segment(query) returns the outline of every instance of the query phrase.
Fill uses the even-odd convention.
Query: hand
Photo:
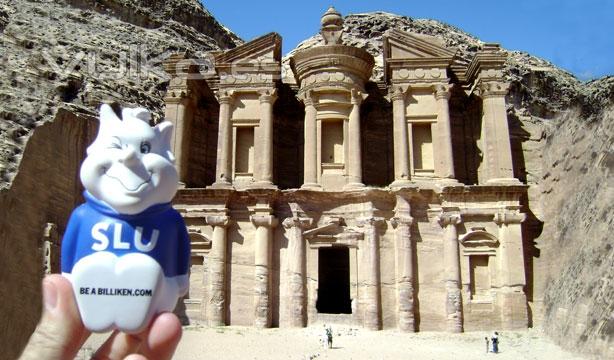
[[[49,275],[43,281],[43,314],[22,355],[20,360],[39,359],[58,360],[73,359],[91,333],[82,324],[70,282],[60,275]],[[157,359],[170,359],[172,356],[181,337],[181,326],[177,317],[171,313],[162,313],[154,319],[148,329],[138,334],[130,334],[114,331],[106,341],[97,351],[92,358],[113,360],[126,359],[130,360]]]

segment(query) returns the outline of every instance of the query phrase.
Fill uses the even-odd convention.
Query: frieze
[[[394,69],[392,72],[392,81],[440,81],[447,78],[446,69],[444,68],[414,68],[412,69],[403,68],[399,69]]]

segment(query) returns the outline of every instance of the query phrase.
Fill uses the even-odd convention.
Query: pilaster
[[[505,97],[509,88],[509,84],[505,82],[501,80],[481,80],[478,85],[478,90],[479,94],[482,99],[482,133],[484,158],[486,169],[484,179],[489,183],[512,182],[517,184],[518,179],[514,179],[512,157],[510,139],[506,109]]]
[[[362,180],[361,142],[360,115],[360,106],[365,95],[359,89],[351,89],[351,103],[352,107],[349,116],[349,140],[348,183],[345,188],[349,189],[360,188],[364,187]]]
[[[410,185],[410,177],[409,147],[408,128],[406,118],[406,105],[405,100],[407,95],[408,87],[398,86],[392,86],[390,97],[393,107],[393,124],[394,158],[394,169],[395,179],[390,187],[400,187]]]
[[[362,301],[363,320],[365,328],[372,330],[382,330],[381,303],[380,274],[379,243],[379,238],[378,225],[385,221],[382,217],[367,216],[357,219],[357,225],[364,229],[364,236],[363,263],[367,270]]]
[[[280,325],[290,327],[305,327],[307,319],[306,304],[306,256],[305,243],[303,235],[303,230],[311,227],[314,219],[301,217],[290,217],[285,219],[282,223],[288,235],[287,266],[285,270],[287,285],[284,314],[288,318],[284,319],[280,319]]]
[[[505,99],[510,85],[504,80],[503,67],[507,57],[501,50],[498,44],[487,44],[476,55],[469,66],[466,77],[474,82],[474,92],[482,98],[482,118],[481,149],[483,153],[483,164],[479,171],[479,183],[502,183],[519,184],[518,180],[514,178],[512,155]]]
[[[452,85],[445,83],[441,83],[433,85],[433,90],[437,103],[437,109],[438,113],[437,120],[437,133],[432,136],[438,141],[434,146],[436,150],[435,176],[446,179],[455,179],[453,154],[451,126],[450,122],[449,105],[450,90]]]
[[[416,332],[415,321],[414,296],[415,296],[414,281],[414,260],[413,247],[411,235],[411,226],[413,222],[413,218],[410,214],[409,202],[398,194],[397,197],[397,205],[395,211],[395,215],[391,220],[391,224],[396,230],[395,248],[398,272],[396,277],[397,293],[398,326],[400,331],[407,332]]]
[[[164,64],[165,70],[171,77],[167,92],[164,98],[165,104],[165,118],[172,123],[174,127],[173,136],[171,139],[171,148],[176,160],[175,165],[177,169],[179,177],[179,181],[182,186],[186,183],[189,152],[190,132],[193,115],[192,102],[192,93],[188,79],[191,70],[189,61],[185,61],[183,54],[177,54],[170,57]]]
[[[254,311],[255,315],[254,320],[254,326],[261,328],[267,328],[271,326],[271,303],[270,280],[271,253],[272,231],[278,222],[275,216],[271,215],[267,215],[257,214],[250,217],[251,221],[256,228],[255,241],[255,276]]]
[[[462,298],[460,284],[460,267],[457,225],[461,223],[461,216],[457,211],[452,213],[443,213],[438,218],[438,222],[443,229],[444,235],[443,244],[444,277],[446,293],[446,302],[445,306],[446,316],[446,327],[449,332],[458,333],[463,331],[462,306]]]
[[[317,111],[315,107],[315,100],[311,91],[308,91],[302,94],[301,99],[305,106],[304,131],[304,180],[301,188],[308,189],[319,189],[322,187],[318,184],[317,175],[318,164],[317,151]]]
[[[226,325],[226,309],[227,305],[226,286],[226,268],[227,246],[227,227],[230,223],[230,217],[223,215],[210,215],[205,217],[206,223],[213,227],[213,233],[211,245],[211,249],[209,253],[209,292],[208,321],[210,326],[222,326]]]
[[[276,90],[275,88],[261,90],[259,93],[260,109],[261,113],[259,137],[256,149],[261,150],[256,153],[256,174],[254,187],[277,188],[273,183],[273,105],[277,99]]]
[[[216,179],[212,187],[215,188],[232,188],[232,135],[231,112],[231,106],[234,93],[230,90],[219,90],[216,95],[217,98],[220,105],[219,118],[217,155],[216,170]]]
[[[494,215],[493,221],[499,226],[499,238],[500,242],[499,253],[499,269],[500,277],[498,297],[501,308],[502,326],[505,329],[511,329],[526,328],[528,325],[528,315],[526,301],[526,294],[524,293],[525,279],[525,268],[522,244],[521,223],[526,219],[526,214],[513,210],[502,210]]]

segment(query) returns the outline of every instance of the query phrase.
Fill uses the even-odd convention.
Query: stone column
[[[523,290],[526,283],[524,257],[522,243],[521,223],[525,220],[526,214],[515,211],[502,211],[494,215],[494,222],[498,224],[500,245],[498,250],[499,264],[498,275],[499,273],[499,289],[497,294],[501,308],[502,323],[503,329],[511,329],[526,328],[528,325],[528,317],[526,301],[526,295]]]
[[[304,182],[301,188],[319,188],[320,186],[317,182],[317,170],[318,166],[317,151],[317,111],[315,107],[314,100],[310,93],[305,93],[303,99],[305,106],[304,131]]]
[[[276,94],[276,89],[267,89],[260,92],[260,109],[261,113],[260,126],[260,145],[261,153],[256,155],[256,164],[257,168],[256,179],[256,186],[261,187],[273,187],[273,105],[277,97]]]
[[[395,179],[391,186],[396,187],[407,185],[410,183],[409,152],[409,144],[407,124],[405,111],[406,107],[405,100],[406,92],[401,86],[394,86],[391,90],[392,92],[390,96],[393,107],[393,124],[394,158],[394,167]]]
[[[438,221],[444,232],[443,245],[444,277],[446,292],[446,327],[449,332],[459,333],[463,331],[462,306],[462,299],[460,285],[460,271],[459,256],[458,235],[456,225],[461,224],[461,218],[459,214],[444,214],[440,215]]]
[[[43,275],[60,272],[59,262],[60,254],[60,238],[56,223],[46,223],[43,234],[42,249],[42,265]]]
[[[173,136],[171,139],[171,148],[176,160],[175,164],[178,172],[180,186],[184,186],[186,181],[189,146],[189,134],[192,114],[191,107],[191,90],[188,81],[189,76],[192,71],[192,61],[184,59],[185,54],[174,54],[164,61],[164,69],[170,75],[171,79],[169,83],[167,92],[164,99],[165,103],[165,119],[169,120],[174,126]]]
[[[311,227],[313,220],[309,218],[290,217],[284,220],[282,224],[288,233],[287,267],[285,273],[287,284],[287,297],[285,314],[288,318],[281,322],[288,327],[306,327],[306,286],[305,282],[306,268],[305,270],[306,260],[305,243],[303,237],[303,229]]]
[[[174,127],[173,135],[171,139],[171,148],[176,160],[175,164],[179,177],[180,184],[185,184],[186,181],[189,149],[189,131],[191,111],[189,109],[191,100],[188,95],[188,91],[186,88],[184,91],[176,90],[168,93],[164,100],[166,105],[165,110],[165,119],[170,121]]]
[[[363,320],[365,328],[372,330],[381,330],[382,326],[381,309],[380,269],[379,248],[379,236],[377,227],[384,219],[380,217],[371,217],[358,218],[358,226],[364,228],[364,248],[362,249],[363,257],[363,265],[366,269],[366,275],[362,301],[363,311]]]
[[[222,326],[226,325],[226,266],[227,242],[227,234],[226,230],[230,220],[228,216],[222,215],[215,215],[213,216],[206,216],[206,223],[213,227],[213,233],[211,247],[209,254],[209,291],[208,322],[210,326]]]
[[[360,116],[360,106],[363,99],[360,91],[356,89],[352,89],[351,94],[351,100],[352,108],[349,117],[348,131],[349,135],[348,144],[349,144],[348,181],[347,188],[357,188],[364,187],[362,180],[361,141]]]
[[[509,84],[498,81],[481,81],[479,85],[479,92],[482,99],[482,145],[483,157],[485,166],[482,177],[485,181],[480,178],[480,183],[489,182],[519,182],[514,178],[512,156],[506,109],[505,97],[508,90]]]
[[[213,186],[216,187],[231,187],[232,179],[232,135],[231,112],[232,92],[220,90],[217,94],[217,98],[220,105],[219,115],[218,134],[217,160],[216,167],[216,180]]]
[[[452,136],[449,109],[449,101],[451,84],[438,84],[433,86],[433,88],[437,102],[438,113],[437,124],[438,133],[433,135],[439,138],[440,148],[434,150],[440,152],[439,156],[436,158],[440,161],[436,166],[437,176],[444,178],[453,179],[455,178],[453,157]]]
[[[397,284],[398,300],[398,325],[400,330],[404,332],[415,332],[414,293],[413,249],[411,235],[411,226],[413,222],[413,218],[409,215],[409,211],[405,214],[398,212],[392,220],[392,224],[396,229],[396,252],[398,264]]]
[[[272,215],[252,215],[250,218],[252,223],[256,226],[255,243],[255,284],[254,302],[255,310],[254,326],[261,328],[267,328],[271,326],[270,295],[270,276],[271,254],[272,231],[277,224],[277,219]]]

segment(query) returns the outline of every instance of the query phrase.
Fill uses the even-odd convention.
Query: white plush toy
[[[172,124],[163,122],[153,127],[149,126],[150,112],[142,108],[124,108],[121,120],[108,104],[100,107],[100,125],[97,137],[87,150],[87,156],[81,167],[80,176],[85,189],[84,196],[87,201],[72,212],[62,243],[62,274],[71,280],[83,322],[88,329],[98,332],[107,331],[114,328],[131,333],[142,331],[157,313],[173,310],[178,298],[186,294],[189,282],[188,275],[190,243],[183,219],[170,203],[177,190],[178,177],[170,147]]]

